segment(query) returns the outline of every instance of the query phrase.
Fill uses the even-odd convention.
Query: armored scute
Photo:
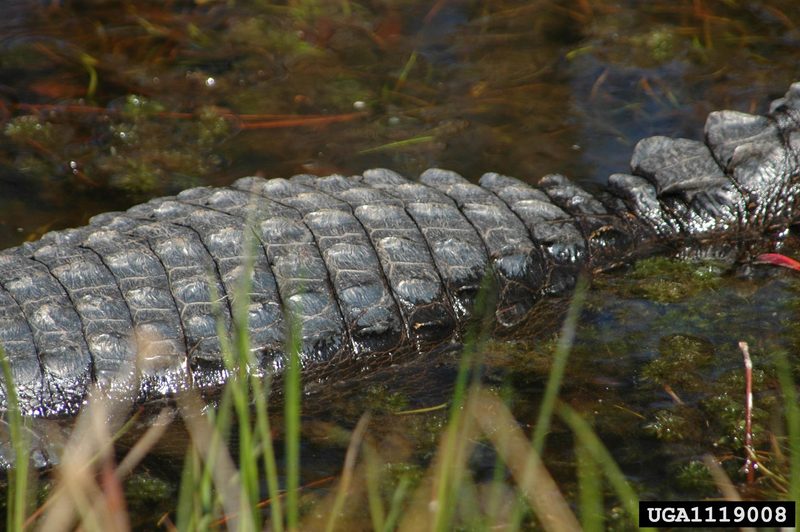
[[[40,240],[0,253],[0,339],[9,360],[22,411],[27,415],[50,417],[76,414],[93,384],[138,403],[170,396],[186,388],[216,389],[229,375],[222,358],[219,327],[230,332],[238,297],[245,297],[253,357],[252,372],[279,374],[286,363],[284,350],[289,316],[299,325],[303,369],[318,379],[333,378],[352,363],[364,368],[391,363],[407,353],[421,354],[460,338],[486,274],[497,291],[495,317],[501,328],[515,325],[541,301],[569,294],[580,272],[601,270],[652,251],[746,233],[757,235],[789,226],[795,219],[800,185],[800,84],[796,84],[761,117],[727,110],[709,115],[703,142],[654,136],[640,141],[633,154],[630,174],[613,174],[605,188],[592,194],[561,175],[546,175],[535,188],[513,178],[489,172],[475,184],[452,172],[432,168],[413,181],[388,170],[374,169],[357,176],[296,176],[287,180],[248,177],[222,188],[197,188],[93,219],[87,227],[49,233]],[[244,272],[250,272],[248,294],[239,289]],[[6,387],[0,388],[0,406],[7,407]]]

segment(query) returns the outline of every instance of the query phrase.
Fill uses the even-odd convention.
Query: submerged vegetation
[[[180,4],[132,1],[11,2],[0,24],[0,115],[0,208],[11,216],[0,221],[0,248],[50,228],[79,225],[88,215],[196,185],[222,184],[253,172],[282,177],[298,173],[355,173],[372,166],[388,167],[413,177],[429,166],[448,167],[473,178],[488,170],[532,180],[552,171],[585,181],[603,181],[609,173],[626,169],[631,146],[648,133],[695,138],[708,111],[721,108],[761,109],[798,77],[798,27],[794,0],[759,2],[684,0],[676,2],[532,1],[499,0],[424,2],[206,1]]]

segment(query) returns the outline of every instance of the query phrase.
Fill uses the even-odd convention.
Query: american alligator
[[[216,389],[229,377],[221,355],[217,323],[230,331],[239,277],[252,267],[248,315],[255,371],[277,375],[285,365],[284,343],[288,312],[300,325],[302,365],[315,378],[330,376],[355,361],[362,369],[389,363],[402,353],[417,353],[458,340],[471,316],[475,297],[487,272],[497,290],[495,317],[501,327],[513,327],[541,301],[570,294],[580,271],[600,271],[665,246],[671,249],[737,235],[759,235],[784,229],[796,220],[800,190],[800,83],[796,83],[763,117],[728,110],[709,114],[705,128],[705,142],[656,136],[640,140],[633,153],[630,173],[613,174],[604,188],[593,194],[560,175],[546,175],[535,188],[513,178],[488,172],[475,185],[454,172],[431,168],[413,182],[385,168],[368,170],[357,176],[296,176],[288,180],[247,177],[223,188],[192,188],[172,197],[155,199],[126,211],[95,216],[86,227],[48,233],[41,240],[0,252],[0,341],[7,355],[24,415],[39,417],[71,416],[79,411],[92,384],[140,402],[171,396],[187,388]],[[7,409],[5,385],[0,392],[0,407]],[[242,258],[253,249],[250,267]]]

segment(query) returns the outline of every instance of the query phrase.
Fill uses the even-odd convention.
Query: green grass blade
[[[422,144],[432,142],[436,140],[436,137],[432,135],[423,135],[397,141],[396,141],[373,147],[364,149],[359,151],[358,154],[361,155],[384,151],[388,151],[405,147],[418,144]]]
[[[566,368],[569,355],[574,342],[578,319],[588,290],[588,279],[579,276],[574,294],[569,306],[565,320],[560,333],[544,394],[532,437],[531,452],[541,456],[544,451],[545,442],[549,430],[553,412]],[[523,498],[518,498],[512,510],[511,525],[515,529],[520,527],[527,512],[527,504]],[[527,470],[523,480],[528,482],[528,475],[533,473]]]
[[[587,422],[572,408],[564,404],[559,404],[558,413],[574,433],[579,444],[583,446],[594,461],[602,470],[615,492],[623,507],[630,517],[634,527],[638,526],[639,517],[638,508],[639,502],[638,497],[611,455]]]
[[[245,231],[244,254],[242,274],[236,287],[231,304],[233,317],[234,341],[237,374],[233,381],[235,402],[239,425],[239,464],[241,483],[242,518],[249,514],[250,524],[242,529],[248,528],[254,530],[261,529],[260,516],[258,509],[259,495],[259,481],[258,454],[253,452],[258,442],[258,434],[255,432],[251,413],[249,368],[255,363],[250,349],[249,320],[249,307],[252,288],[252,277],[255,261],[256,241],[252,231]],[[246,226],[251,227],[250,220]]]
[[[374,450],[369,444],[365,444],[363,449],[366,467],[366,482],[369,512],[373,531],[379,531],[383,530],[386,522],[386,514],[380,491],[380,479],[378,459]]]
[[[392,497],[390,508],[383,526],[383,532],[390,532],[394,530],[400,517],[404,501],[412,483],[410,477],[404,476],[399,480]]]
[[[201,506],[200,523],[210,523],[216,516],[218,497],[215,496],[214,483],[214,473],[216,465],[215,461],[221,447],[229,441],[232,413],[232,391],[230,387],[225,386],[222,397],[216,410],[209,410],[207,414],[209,423],[213,428],[206,461],[203,463],[203,467],[197,487]],[[224,489],[228,486],[217,486],[217,488]],[[189,415],[200,415],[199,412]]]
[[[249,276],[247,272],[248,259],[245,258],[245,272],[235,294],[231,296],[232,331],[226,331],[221,301],[223,300],[216,287],[216,275],[210,274],[208,284],[210,289],[212,308],[217,318],[215,323],[223,360],[231,375],[225,387],[226,392],[230,392],[238,423],[239,453],[239,506],[236,520],[239,530],[254,530],[259,528],[257,508],[258,496],[258,478],[257,457],[253,454],[254,443],[250,419],[248,366],[249,338],[246,312],[249,290]],[[246,315],[242,319],[242,311]],[[219,431],[215,430],[215,437]]]
[[[288,530],[294,531],[298,529],[299,521],[300,454],[300,435],[301,363],[300,359],[301,337],[300,325],[295,317],[287,310],[287,319],[289,326],[287,349],[288,360],[284,376],[284,403],[286,479],[287,490],[286,497],[286,509]]]
[[[395,86],[395,90],[404,85],[411,71],[416,63],[418,54],[415,49],[409,57],[399,75],[398,76]]]
[[[7,516],[7,529],[13,531],[22,531],[27,514],[27,503],[29,458],[27,437],[23,430],[23,422],[10,364],[4,349],[0,345],[0,360],[4,379],[8,405],[8,416],[11,440],[14,451],[14,467],[9,473],[9,484]]]
[[[598,466],[585,446],[579,443],[575,447],[578,475],[579,503],[582,529],[587,532],[604,531],[603,514],[603,484]]]
[[[546,438],[549,431],[551,419],[566,368],[568,357],[574,342],[578,319],[588,290],[588,281],[583,277],[579,277],[557,345],[552,366],[542,400],[541,406],[532,438],[533,449],[540,455],[542,455]]]
[[[190,530],[197,529],[197,524],[199,521],[199,505],[197,499],[198,490],[196,480],[199,474],[200,465],[199,461],[199,457],[194,446],[189,446],[186,453],[180,484],[178,502],[176,512],[176,523],[178,530]]]
[[[465,428],[463,412],[469,381],[470,373],[476,379],[478,372],[472,370],[478,365],[477,356],[489,334],[489,330],[493,321],[492,309],[493,301],[491,297],[495,293],[492,289],[493,277],[488,272],[484,277],[475,301],[474,312],[476,319],[466,334],[458,369],[448,421],[444,436],[444,444],[439,459],[436,500],[438,509],[435,515],[433,530],[442,531],[448,528],[455,508],[455,493],[458,488],[455,484],[457,473],[455,465],[467,442],[458,436]]]
[[[795,385],[790,367],[785,353],[778,352],[775,363],[782,394],[786,417],[790,456],[789,475],[789,493],[790,499],[800,504],[800,409]]]
[[[279,477],[268,412],[268,402],[271,386],[262,386],[261,380],[254,376],[251,380],[251,387],[255,397],[256,423],[258,434],[258,439],[261,445],[268,492],[268,496],[271,502],[270,507],[270,520],[273,532],[283,532],[283,507],[280,490]]]

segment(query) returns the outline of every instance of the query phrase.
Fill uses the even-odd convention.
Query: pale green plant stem
[[[477,354],[482,346],[481,340],[487,336],[485,329],[491,323],[492,317],[488,307],[492,278],[486,273],[475,301],[474,314],[480,321],[467,332],[457,374],[447,427],[443,436],[443,445],[441,449],[436,477],[436,509],[433,530],[443,531],[449,528],[454,509],[454,496],[458,487],[456,481],[459,475],[456,465],[464,452],[467,444],[464,437],[469,425],[464,422],[463,408],[465,403],[470,372],[476,365]]]
[[[6,393],[8,404],[8,416],[11,440],[14,451],[14,467],[9,473],[9,484],[7,518],[7,529],[11,531],[23,531],[27,512],[28,474],[29,466],[28,447],[28,440],[23,428],[23,422],[10,364],[3,348],[0,345],[0,361],[5,382]]]
[[[269,385],[262,387],[261,381],[256,377],[251,377],[251,385],[255,397],[256,421],[261,444],[269,498],[271,502],[270,509],[270,521],[274,532],[283,532],[284,528],[283,517],[283,507],[279,485],[279,478],[268,412],[268,404],[270,389]]]
[[[384,505],[381,497],[379,484],[380,480],[378,458],[374,449],[366,442],[363,450],[366,468],[366,480],[368,503],[373,531],[379,531],[383,530],[386,520],[386,515]]]
[[[299,519],[300,454],[300,412],[301,390],[300,344],[301,340],[300,325],[294,316],[287,311],[287,320],[289,324],[289,329],[287,351],[288,359],[284,377],[284,416],[285,428],[286,482],[287,486],[286,501],[287,524],[290,531],[298,531]]]
[[[630,517],[633,527],[638,526],[639,516],[639,501],[635,492],[628,482],[623,473],[611,455],[587,422],[572,408],[563,403],[558,406],[558,414],[567,424],[575,435],[578,442],[583,446],[594,461],[604,473],[615,492],[619,500],[626,512]]]
[[[370,418],[369,413],[365,413],[361,418],[353,431],[349,445],[346,454],[345,461],[337,492],[330,512],[326,526],[326,532],[333,532],[335,528],[338,517],[343,507],[348,494],[355,466],[359,448],[364,436]]]
[[[548,433],[554,408],[562,382],[570,352],[574,342],[578,321],[588,288],[588,281],[583,277],[579,277],[575,290],[557,345],[552,366],[544,393],[539,413],[532,438],[533,449],[540,455],[543,455],[545,442]]]
[[[394,530],[399,519],[403,508],[403,503],[410,488],[412,483],[409,477],[403,476],[398,483],[393,494],[390,507],[383,527],[382,532],[390,532]]]
[[[785,412],[790,455],[789,474],[789,497],[800,505],[800,410],[795,384],[792,378],[792,373],[785,353],[779,352],[776,357],[776,368],[785,407]]]
[[[599,532],[603,530],[603,488],[602,477],[596,463],[584,445],[577,443],[575,447],[578,475],[579,506],[582,529],[586,532]]]
[[[258,376],[253,375],[248,378],[243,370],[249,365],[254,363],[250,349],[248,314],[248,308],[252,286],[252,277],[257,249],[261,245],[253,223],[255,208],[251,208],[247,218],[244,247],[246,251],[244,266],[244,273],[234,305],[234,312],[239,360],[240,378],[249,383],[254,399],[256,432],[253,444],[260,443],[270,505],[270,520],[273,532],[284,532],[283,505],[280,492],[279,477],[268,412],[268,403],[271,390],[271,375],[266,375],[267,383],[265,387]],[[253,454],[253,470],[257,472],[257,454]],[[256,476],[254,496],[258,494],[258,480]],[[258,507],[253,500],[253,510]],[[243,453],[248,451],[241,449]]]
[[[254,432],[251,419],[250,392],[248,385],[250,381],[248,368],[253,364],[250,346],[248,311],[252,286],[252,273],[254,269],[254,238],[246,238],[243,273],[231,303],[233,318],[235,352],[236,358],[236,378],[233,383],[235,404],[238,420],[241,488],[242,516],[249,515],[253,530],[261,529],[258,509],[259,481],[258,455],[252,451],[257,447],[258,434]],[[244,235],[251,235],[251,231],[246,231]]]

